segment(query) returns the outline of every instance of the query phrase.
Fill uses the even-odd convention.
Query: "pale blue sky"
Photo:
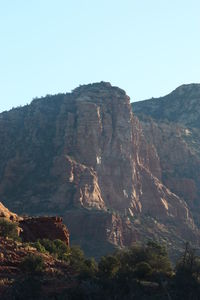
[[[194,0],[0,0],[0,111],[28,103],[35,97],[62,92],[68,92],[81,84],[102,81],[108,81],[126,90],[132,101],[165,95],[183,83],[200,82],[200,0]]]

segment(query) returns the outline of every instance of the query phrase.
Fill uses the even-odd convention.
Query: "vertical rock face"
[[[190,210],[195,218],[195,222],[199,227],[200,205],[200,187],[199,183],[200,177],[200,135],[199,131],[200,121],[200,84],[190,84],[181,86],[165,97],[138,102],[133,104],[133,111],[139,118],[141,122],[145,136],[148,142],[154,146],[159,157],[162,177],[163,182],[168,188],[186,201]]]
[[[47,239],[54,240],[58,239],[65,242],[68,247],[69,245],[69,234],[68,230],[64,224],[62,222],[62,218],[58,217],[32,217],[34,218],[28,217],[30,218],[25,218],[22,220],[20,220],[19,225],[22,230],[20,233],[20,236],[24,242],[35,242],[39,239]]]
[[[90,168],[89,172],[93,178],[96,177],[96,181],[92,180],[95,184],[93,189],[101,200],[105,207],[123,211],[129,208],[135,212],[140,211],[139,196],[133,184],[134,179],[136,182],[136,148],[133,152],[134,145],[133,141],[134,137],[132,128],[133,126],[133,119],[128,98],[121,89],[113,88],[109,85],[102,85],[102,88],[88,89],[84,87],[75,91],[74,95],[76,99],[76,129],[73,136],[74,144],[74,148],[73,155],[77,163]],[[84,190],[81,190],[84,198]],[[88,182],[86,182],[86,191]]]
[[[0,114],[0,150],[2,154],[0,161],[0,195],[7,205],[20,213],[53,214],[61,214],[71,233],[71,239],[89,248],[108,243],[121,246],[130,244],[137,239],[148,237],[148,227],[145,222],[146,218],[151,218],[153,228],[156,228],[158,237],[164,236],[163,226],[155,224],[167,224],[168,238],[172,229],[176,228],[179,239],[183,238],[185,232],[198,236],[190,213],[186,203],[161,183],[162,171],[160,158],[154,144],[147,144],[138,119],[133,115],[129,99],[124,91],[105,82],[78,87],[71,94],[59,95],[35,100],[28,106]]]
[[[18,235],[22,238],[22,241],[27,242],[34,242],[40,239],[47,239],[54,240],[59,239],[65,242],[68,247],[69,245],[69,231],[63,223],[61,217],[21,217],[14,213],[10,212],[0,201],[0,220],[6,220],[10,222],[13,222],[17,224]]]

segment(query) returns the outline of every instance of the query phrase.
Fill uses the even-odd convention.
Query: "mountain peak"
[[[111,83],[109,82],[100,81],[102,82],[98,82],[86,84],[80,85],[73,90],[73,92],[80,92],[85,90],[98,89],[104,88],[109,89],[112,87]]]
[[[196,93],[200,94],[200,84],[198,83],[193,83],[189,84],[184,84],[176,88],[172,93],[173,93],[180,96],[185,95],[189,93],[190,94],[198,94]]]
[[[101,82],[78,87],[71,93],[47,97],[37,100],[27,107],[7,113],[0,123],[0,198],[6,199],[6,205],[21,214],[61,215],[69,228],[72,242],[82,244],[89,255],[98,255],[116,246],[125,246],[146,236],[157,236],[163,240],[164,234],[160,227],[154,224],[150,235],[146,226],[137,227],[135,223],[136,217],[146,224],[148,217],[161,223],[170,232],[169,243],[176,243],[177,239],[169,224],[178,225],[176,233],[179,239],[190,237],[194,234],[198,241],[198,235],[189,228],[194,228],[194,222],[189,213],[186,203],[177,196],[169,191],[161,182],[161,168],[157,153],[145,140],[138,119],[133,117],[128,97],[123,90],[105,82]]]
[[[119,96],[126,95],[125,91],[121,89],[118,87],[112,86],[110,82],[106,82],[102,81],[100,82],[93,83],[82,85],[81,85],[73,90],[72,93],[76,95],[84,95],[90,93],[95,94],[97,97],[100,92],[112,93],[115,92],[116,96],[118,94]]]

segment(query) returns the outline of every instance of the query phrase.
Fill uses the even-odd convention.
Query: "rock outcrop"
[[[148,143],[154,146],[158,155],[160,162],[161,177],[164,184],[172,191],[187,202],[189,208],[195,218],[195,222],[199,227],[200,207],[200,187],[199,183],[200,179],[200,135],[199,131],[200,121],[200,84],[190,84],[181,86],[167,96],[156,99],[152,99],[134,103],[133,108],[134,113],[138,116],[142,125],[145,136]]]
[[[19,227],[23,230],[20,232],[20,236],[24,242],[35,242],[39,239],[45,239],[54,240],[58,239],[65,242],[68,247],[69,245],[69,232],[65,225],[62,222],[62,218],[58,217],[27,217],[22,220],[20,220],[19,225]]]
[[[19,221],[21,219],[17,214],[13,213],[10,211],[0,202],[0,220],[1,218],[11,221]]]
[[[154,229],[151,235],[156,234],[156,238],[163,240],[167,235],[167,242],[173,244],[179,243],[186,238],[198,242],[200,237],[186,202],[174,193],[162,183],[163,172],[161,159],[154,143],[148,145],[139,121],[133,114],[129,98],[124,91],[104,82],[79,87],[69,94],[62,94],[34,100],[30,105],[0,114],[0,179],[0,197],[5,200],[6,205],[19,213],[61,215],[70,232],[72,242],[79,242],[88,253],[93,248],[93,255],[99,255],[100,248],[105,250],[112,246],[120,246],[129,245],[138,239],[149,238],[150,232],[146,221],[150,220]]]
[[[67,228],[63,223],[62,217],[53,216],[49,217],[45,216],[39,217],[23,217],[11,212],[0,202],[0,220],[5,220],[11,222],[17,223],[18,232],[18,236],[19,235],[23,242],[35,242],[39,239],[47,239],[54,240],[58,239],[65,242],[68,247],[69,245],[69,232]]]

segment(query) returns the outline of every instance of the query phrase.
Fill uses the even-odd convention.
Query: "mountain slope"
[[[8,207],[20,214],[62,214],[71,234],[71,241],[78,242],[90,254],[100,255],[115,246],[129,245],[136,240],[150,237],[165,240],[169,244],[180,245],[184,238],[198,242],[199,236],[186,202],[173,193],[161,183],[162,171],[158,155],[154,146],[147,143],[138,119],[133,115],[128,97],[124,91],[104,82],[79,87],[69,94],[62,94],[34,100],[30,105],[0,114],[0,196]]]
[[[200,84],[190,84],[181,86],[165,97],[138,102],[133,104],[133,111],[140,119],[146,138],[149,143],[154,145],[160,159],[160,164],[162,172],[162,181],[167,187],[181,197],[187,202],[190,209],[195,218],[195,222],[199,227],[200,205],[200,155],[200,135],[199,131],[200,121]]]

